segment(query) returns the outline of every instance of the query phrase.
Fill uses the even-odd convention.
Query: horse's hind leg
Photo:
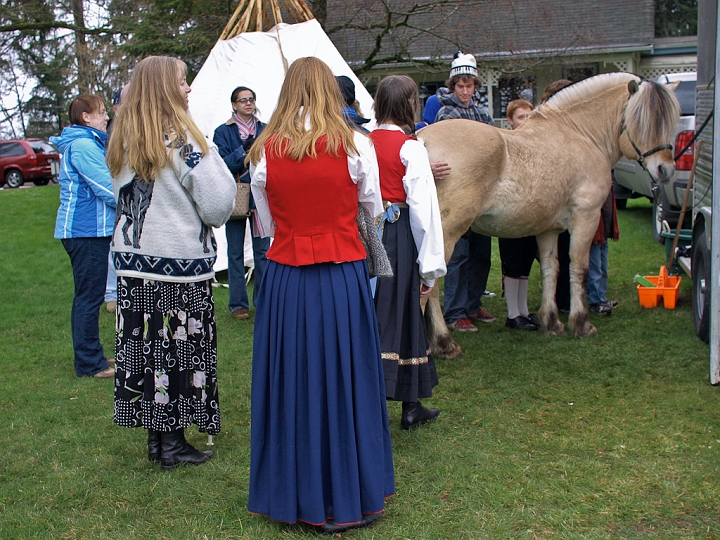
[[[543,331],[554,335],[564,335],[564,326],[558,317],[558,311],[555,297],[556,291],[558,271],[557,248],[557,240],[558,236],[557,232],[546,232],[536,236],[540,255],[543,282],[541,307],[538,313],[541,325]]]
[[[588,319],[588,313],[585,302],[586,285],[589,263],[589,252],[592,239],[597,228],[598,218],[593,216],[598,216],[597,212],[586,218],[577,220],[581,225],[573,229],[570,239],[570,279],[571,307],[569,321],[569,325],[574,337],[592,336],[597,334],[596,328]]]
[[[439,300],[439,283],[435,284],[425,307],[425,319],[429,346],[434,356],[451,359],[462,357],[462,350],[460,346],[452,337],[445,323]]]

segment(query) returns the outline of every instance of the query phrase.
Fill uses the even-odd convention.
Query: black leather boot
[[[186,464],[198,465],[206,462],[213,455],[212,451],[201,452],[188,443],[185,439],[184,434],[184,429],[174,431],[161,433],[161,462],[163,471],[168,471],[181,465]]]
[[[159,431],[148,430],[148,458],[150,462],[155,463],[159,463],[161,458],[161,435]]]
[[[421,425],[435,420],[439,416],[440,412],[437,408],[425,408],[420,401],[416,402],[403,402],[402,407],[401,428],[405,430],[410,430],[415,429]]]

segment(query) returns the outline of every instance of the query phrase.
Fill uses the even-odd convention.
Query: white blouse
[[[422,282],[428,286],[433,286],[435,279],[444,276],[447,272],[445,263],[443,234],[436,188],[426,148],[422,142],[415,140],[408,140],[401,147],[399,156],[406,169],[406,173],[402,180],[406,195],[406,201],[409,207],[409,216],[411,229],[418,253],[417,261]],[[400,127],[390,124],[381,124],[376,129],[403,131]]]
[[[382,214],[383,208],[379,183],[379,172],[375,150],[371,140],[365,135],[354,132],[354,142],[359,154],[349,154],[347,158],[349,174],[352,180],[358,187],[358,201],[363,204],[372,217],[376,217]],[[267,166],[265,151],[264,148],[259,161],[256,165],[250,164],[251,188],[262,231],[260,231],[262,236],[274,236],[275,224],[270,211],[265,188],[266,184]]]

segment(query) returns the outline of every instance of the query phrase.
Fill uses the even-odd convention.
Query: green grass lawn
[[[594,338],[579,339],[508,330],[502,324],[507,312],[500,294],[500,267],[496,245],[489,288],[499,294],[483,306],[500,319],[472,335],[456,336],[466,352],[461,360],[438,360],[440,383],[428,404],[443,411],[437,422],[409,434],[399,429],[400,404],[389,403],[396,476],[396,496],[388,500],[385,518],[369,529],[346,532],[343,537],[363,539],[547,539],[716,538],[720,536],[720,430],[718,424],[718,390],[708,383],[708,348],[693,335],[689,280],[684,281],[676,310],[640,308],[633,275],[656,275],[665,258],[664,248],[652,242],[649,203],[633,200],[620,215],[621,241],[610,245],[610,296],[621,304],[611,317],[591,316],[600,334]],[[0,447],[5,453],[0,463],[0,538],[164,539],[299,538],[315,535],[307,528],[276,524],[246,511],[249,458],[249,409],[252,321],[234,321],[227,311],[227,288],[215,288],[223,430],[215,439],[216,457],[207,464],[164,473],[146,460],[146,432],[113,425],[113,381],[74,377],[69,321],[73,283],[69,261],[59,241],[52,239],[59,187],[0,191]],[[101,312],[101,333],[107,352],[112,354],[114,316]],[[530,287],[530,309],[538,308],[541,293],[538,265],[534,266]],[[205,437],[189,429],[189,440],[204,449]]]

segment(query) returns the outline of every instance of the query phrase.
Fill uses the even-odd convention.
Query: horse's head
[[[654,183],[668,183],[674,171],[675,165],[671,140],[680,114],[680,107],[673,91],[675,86],[659,84],[648,80],[638,82],[631,80],[628,84],[629,99],[624,109],[620,148],[626,158],[637,161],[649,174]]]

